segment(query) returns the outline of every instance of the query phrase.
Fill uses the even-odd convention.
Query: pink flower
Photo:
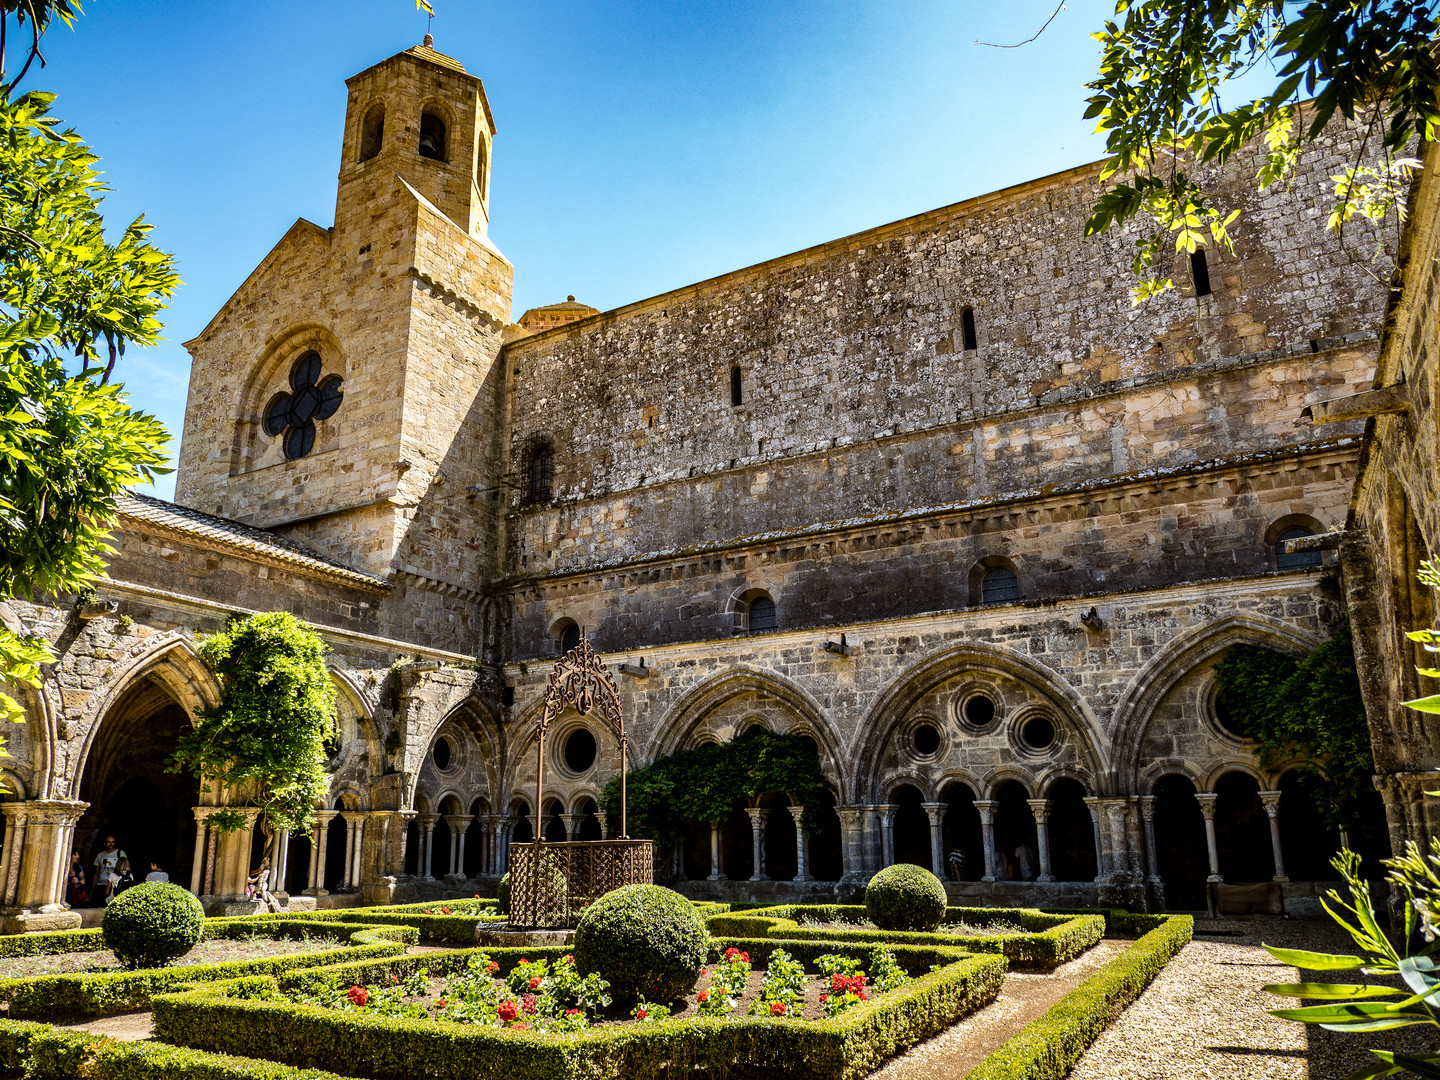
[[[522,996],[521,1005],[525,1013],[529,1015],[535,1015],[538,1008],[537,1000],[533,994],[526,994]]]
[[[528,1025],[523,1022],[519,1022],[513,1024],[511,1029],[517,1031],[524,1031],[528,1029]]]
[[[506,1023],[510,1023],[518,1017],[519,1009],[515,1001],[507,1001],[500,1003],[497,1009],[497,1014],[502,1021]]]

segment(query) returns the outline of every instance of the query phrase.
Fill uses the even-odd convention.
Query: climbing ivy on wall
[[[325,744],[335,725],[336,691],[323,659],[329,649],[310,628],[284,611],[236,619],[223,631],[203,639],[199,652],[221,683],[220,704],[202,711],[196,729],[182,737],[168,765],[172,771],[187,769],[207,782],[251,789],[251,804],[263,808],[268,834],[276,830],[305,831],[313,823],[313,804],[325,796],[327,785]],[[211,823],[223,828],[233,823],[233,813]]]
[[[812,809],[829,788],[813,742],[806,737],[754,731],[726,744],[706,744],[663,757],[643,768],[631,769],[627,776],[629,835],[668,843],[682,838],[690,821],[718,824],[727,819],[736,807],[767,793],[784,792],[797,804],[806,805],[807,828]],[[600,802],[618,827],[620,808],[620,785],[618,775],[607,783]]]
[[[1330,828],[1354,829],[1364,821],[1365,809],[1374,799],[1372,780],[1374,768],[1369,729],[1357,675],[1350,628],[1344,624],[1331,638],[1301,659],[1262,646],[1244,645],[1232,647],[1215,671],[1220,686],[1217,702],[1237,723],[1240,730],[1260,744],[1261,764],[1267,767],[1296,756],[1304,762],[1298,767],[1301,783]]]

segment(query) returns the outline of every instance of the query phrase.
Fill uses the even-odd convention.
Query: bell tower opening
[[[377,156],[382,149],[385,120],[385,108],[383,104],[376,104],[369,109],[365,116],[362,133],[360,157],[360,161],[367,161]]]
[[[446,162],[446,126],[443,119],[432,109],[425,109],[421,115],[418,151],[421,157],[442,162]]]

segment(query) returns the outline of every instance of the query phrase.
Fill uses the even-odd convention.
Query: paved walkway
[[[937,1036],[896,1057],[871,1076],[871,1080],[931,1080],[961,1078],[1032,1021],[1130,945],[1130,941],[1105,939],[1081,956],[1049,973],[1008,972],[998,999]]]

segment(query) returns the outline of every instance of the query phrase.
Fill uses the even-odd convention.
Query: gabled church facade
[[[895,860],[930,866],[968,900],[1201,907],[1218,894],[1304,909],[1335,846],[1286,762],[1262,762],[1240,719],[1216,707],[1215,665],[1233,645],[1253,643],[1300,655],[1355,618],[1381,771],[1375,851],[1426,833],[1429,750],[1391,752],[1416,728],[1397,703],[1421,691],[1400,631],[1429,619],[1428,594],[1403,582],[1430,533],[1421,514],[1382,569],[1408,599],[1404,614],[1378,610],[1371,526],[1375,383],[1408,282],[1363,239],[1324,231],[1324,179],[1353,155],[1358,132],[1338,126],[1306,153],[1289,188],[1256,195],[1252,154],[1213,177],[1246,209],[1236,251],[1176,261],[1177,292],[1131,307],[1128,236],[1082,237],[1100,166],[1074,168],[601,313],[572,299],[511,319],[512,266],[487,238],[497,129],[480,80],[426,42],[350,78],[334,226],[297,221],[196,338],[175,502],[127,497],[98,603],[46,596],[12,606],[61,656],[10,742],[0,896],[10,929],[73,924],[61,887],[70,850],[89,855],[107,833],[220,907],[242,897],[253,837],[207,830],[203,818],[228,798],[163,769],[178,734],[219,692],[195,645],[235,613],[288,609],[326,638],[341,702],[330,794],[313,835],[286,837],[274,883],[293,906],[381,901],[492,889],[514,841],[607,836],[600,791],[620,764],[608,733],[573,714],[551,729],[544,806],[535,806],[535,729],[549,665],[584,635],[617,673],[635,763],[758,728],[809,737],[834,788],[825,805],[799,808],[778,791],[667,851],[658,875],[695,896],[837,896]],[[1435,379],[1410,374],[1414,413],[1427,415]],[[1400,455],[1390,407],[1378,423]]]

